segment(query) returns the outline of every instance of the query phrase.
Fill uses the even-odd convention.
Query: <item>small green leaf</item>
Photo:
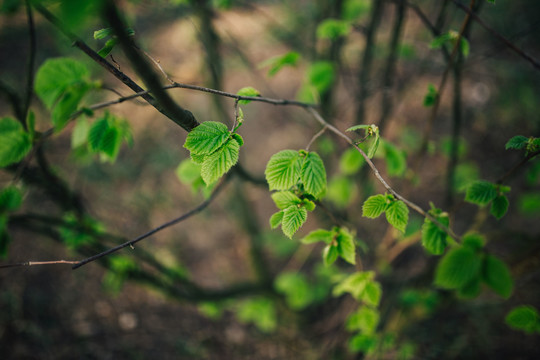
[[[64,128],[69,121],[72,115],[77,109],[79,103],[90,88],[89,85],[82,83],[78,84],[75,84],[67,88],[65,92],[61,95],[54,107],[52,113],[52,121],[55,128],[57,132]]]
[[[481,268],[481,259],[473,250],[467,247],[461,247],[453,249],[442,258],[437,266],[435,273],[435,285],[445,289],[458,289],[463,287],[479,275]]]
[[[241,135],[237,134],[238,133],[233,133],[232,136],[233,139],[237,141],[240,146],[243,146],[244,142],[244,141]]]
[[[297,205],[302,203],[302,200],[292,193],[293,192],[287,191],[279,191],[281,192],[276,192],[271,195],[272,198],[276,205],[279,209],[283,210],[291,206]]]
[[[504,195],[498,195],[492,202],[490,212],[497,220],[501,219],[506,213],[508,209],[509,205],[509,201],[507,197]]]
[[[241,89],[237,92],[238,97],[239,96],[252,97],[260,97],[261,95],[259,91],[252,87],[245,87]],[[247,104],[251,102],[251,100],[239,100],[238,104]]]
[[[311,304],[313,300],[313,290],[304,275],[298,272],[290,272],[288,273],[283,273],[278,276],[275,281],[274,286],[278,292],[285,295],[285,299],[290,308],[294,310],[299,310],[303,309]]]
[[[241,322],[248,323],[253,323],[260,331],[267,333],[274,331],[277,325],[276,316],[276,311],[275,306],[272,300],[267,298],[260,297],[258,298],[250,299],[238,304],[238,307],[236,315]]]
[[[509,298],[513,290],[513,280],[506,264],[499,259],[492,255],[486,255],[483,265],[482,274],[482,278],[484,282],[496,292],[496,293],[504,298]]]
[[[349,232],[342,229],[341,228],[336,239],[338,244],[337,246],[338,254],[346,261],[351,264],[356,264],[356,250],[353,237]]]
[[[481,290],[481,282],[479,278],[474,278],[468,283],[459,289],[458,290],[458,295],[460,298],[469,299],[475,298],[480,294]]]
[[[382,290],[381,285],[377,282],[373,281],[366,284],[364,291],[361,296],[361,301],[366,304],[375,307],[379,305],[382,295]]]
[[[323,241],[327,244],[331,244],[333,237],[333,233],[330,231],[325,230],[321,229],[318,229],[311,232],[300,240],[301,242],[305,244],[309,244],[321,241]]]
[[[428,84],[428,90],[425,96],[424,97],[423,104],[425,107],[429,107],[434,105],[438,96],[438,92],[434,85],[432,84]]]
[[[529,334],[531,334],[536,331],[537,333],[540,332],[539,328],[540,318],[538,311],[533,306],[521,305],[523,306],[518,306],[511,310],[507,315],[505,319],[506,324],[512,328],[517,330],[521,330]]]
[[[519,150],[525,148],[527,144],[528,140],[528,138],[524,136],[520,135],[512,137],[506,144],[505,147],[506,150],[510,149],[514,149]]]
[[[270,69],[268,71],[268,76],[273,76],[279,72],[283,67],[288,66],[295,66],[300,58],[300,53],[293,51],[280,56],[273,57],[263,62],[260,66],[263,67],[270,66]]]
[[[497,192],[494,185],[492,183],[485,181],[476,181],[470,185],[467,189],[465,199],[468,202],[476,204],[480,206],[485,206],[490,202],[497,197]]]
[[[28,153],[31,149],[32,146],[29,134],[25,132],[21,124],[13,118],[6,117],[0,119],[0,167],[4,167],[22,160]]]
[[[325,198],[334,203],[340,207],[345,207],[350,204],[354,201],[358,193],[357,187],[353,180],[347,177],[343,176],[340,176],[332,178],[328,184],[326,193]]]
[[[352,331],[358,331],[364,334],[374,334],[378,325],[380,316],[378,311],[367,306],[362,306],[361,308],[348,317],[346,325],[347,330]]]
[[[17,210],[22,204],[22,194],[19,189],[13,186],[8,186],[0,191],[0,213]],[[0,233],[2,229],[0,226]]]
[[[329,244],[324,248],[323,253],[323,262],[326,267],[327,267],[333,264],[337,259],[339,255],[337,247],[331,244]]]
[[[238,161],[240,145],[233,139],[231,139],[225,143],[217,150],[205,158],[201,168],[201,176],[206,184],[208,186],[216,181],[229,171],[231,167],[235,165]]]
[[[189,159],[184,159],[179,165],[176,170],[176,175],[181,183],[188,185],[192,184],[196,181],[201,178],[201,165],[194,162]]]
[[[304,207],[300,207],[293,205],[284,210],[284,215],[282,221],[282,229],[284,233],[287,237],[292,238],[292,236],[303,224],[307,218],[307,211]]]
[[[379,339],[377,334],[368,334],[358,333],[349,340],[348,346],[351,352],[356,353],[360,352],[370,356],[376,352],[378,347]]]
[[[364,203],[362,207],[363,215],[365,217],[372,218],[376,218],[381,215],[385,211],[386,211],[389,205],[385,196],[381,194],[377,194],[379,195],[374,195],[369,197]]]
[[[316,206],[314,202],[306,198],[305,198],[303,199],[302,200],[302,206],[306,208],[306,210],[311,211],[313,211],[314,210]]]
[[[348,128],[346,131],[347,132],[355,131],[358,130],[362,129],[366,130],[370,128],[371,128],[372,125],[360,124],[361,125],[356,125]]]
[[[327,181],[326,176],[326,171],[323,162],[317,153],[313,152],[309,152],[305,157],[301,169],[300,175],[305,191],[315,197],[319,197],[320,195],[326,188]]]
[[[384,140],[383,144],[384,152],[384,156],[386,163],[388,175],[393,176],[401,177],[404,173],[406,169],[406,159],[405,155],[403,151],[398,149],[390,143]]]
[[[298,151],[290,150],[283,150],[273,155],[270,159],[266,167],[265,174],[270,190],[288,190],[297,183],[300,177],[300,170],[301,158]]]
[[[402,200],[392,202],[387,208],[386,211],[386,218],[389,223],[395,228],[405,234],[405,230],[408,223],[409,215],[409,209]]]
[[[463,246],[469,247],[470,248],[475,251],[482,249],[485,246],[486,242],[485,237],[480,234],[472,232],[473,233],[468,233],[464,235],[462,240]]]
[[[90,127],[88,120],[85,116],[80,116],[77,120],[72,132],[71,140],[71,144],[72,150],[87,143],[88,136]]]
[[[105,28],[95,31],[94,30],[93,38],[97,40],[106,38],[113,35],[114,32],[112,28]]]
[[[226,125],[218,122],[209,121],[201,124],[193,129],[188,135],[184,144],[184,148],[188,149],[192,154],[203,155],[208,155],[213,153],[226,143],[230,137],[230,133]]]
[[[341,172],[345,175],[351,175],[357,173],[363,165],[364,165],[365,161],[362,155],[358,152],[356,148],[351,147],[344,152],[340,159],[340,164],[339,162]]]
[[[116,38],[112,38],[108,40],[107,40],[103,47],[98,51],[98,53],[101,57],[105,58],[106,57],[111,53],[113,49],[116,45],[118,41],[118,39]]]
[[[345,293],[350,293],[355,299],[360,300],[366,288],[367,284],[373,281],[375,273],[371,271],[367,271],[365,272],[356,272],[350,275],[335,286],[333,290],[333,296],[339,296]]]
[[[270,217],[270,221],[269,219],[271,229],[275,229],[276,228],[281,224],[283,218],[284,212],[282,211],[280,211],[275,213]]]
[[[446,248],[447,244],[447,238],[448,236],[446,232],[438,227],[438,226],[429,219],[425,217],[422,227],[422,244],[425,249],[430,253],[434,255],[439,255],[443,254]],[[449,226],[449,221],[448,214],[444,213],[439,209],[433,209],[429,211],[429,214],[435,217],[437,221],[446,226]]]
[[[326,19],[319,24],[316,31],[317,38],[322,39],[327,39],[334,40],[347,35],[350,33],[351,29],[349,22],[341,20],[333,19]]]
[[[331,62],[327,61],[319,61],[314,63],[308,68],[307,73],[308,83],[314,87],[318,94],[322,94],[326,92],[331,87],[335,80],[335,71],[334,66]]]

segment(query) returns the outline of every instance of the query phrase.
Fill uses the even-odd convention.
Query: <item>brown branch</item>
[[[456,0],[451,0],[456,6],[464,11],[471,17],[481,26],[499,40],[521,57],[530,63],[536,70],[540,70],[540,62],[535,59],[531,56],[519,48],[488,25],[478,16],[468,8],[460,2]]]
[[[538,155],[540,155],[540,151],[537,151],[530,154],[523,159],[508,171],[495,182],[498,184],[502,184],[519,169],[527,163],[528,161],[532,159]]]
[[[52,261],[31,261],[19,263],[0,265],[0,268],[7,268],[16,267],[29,266],[46,265],[67,264],[76,264],[79,262],[77,261],[59,260],[56,260]]]

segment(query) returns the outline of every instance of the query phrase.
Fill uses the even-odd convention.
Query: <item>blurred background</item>
[[[239,131],[245,142],[239,156],[244,175],[233,172],[225,188],[204,211],[104,260],[72,271],[68,265],[17,267],[0,270],[0,352],[3,359],[357,359],[533,359],[538,357],[537,335],[512,330],[503,319],[517,305],[540,306],[539,270],[540,252],[540,161],[534,159],[503,180],[511,188],[509,213],[498,221],[487,210],[463,201],[468,183],[480,179],[496,182],[524,158],[523,152],[504,149],[507,141],[515,135],[540,136],[540,71],[481,26],[452,1],[397,0],[227,1],[117,1],[140,49],[145,52],[164,85],[172,80],[236,93],[249,85],[266,97],[319,103],[322,116],[341,130],[357,124],[377,124],[388,146],[383,146],[373,161],[394,189],[427,210],[430,202],[450,213],[451,227],[459,234],[474,230],[486,235],[488,251],[506,261],[514,278],[514,293],[506,300],[485,289],[477,298],[465,300],[431,286],[437,258],[425,252],[419,242],[422,217],[412,214],[406,234],[398,234],[382,219],[362,218],[362,203],[368,196],[385,191],[346,143],[326,133],[311,146],[324,160],[328,176],[327,195],[292,241],[267,224],[276,209],[264,179],[264,169],[271,156],[282,149],[304,149],[321,127],[302,107],[257,103],[241,104],[245,120]],[[122,145],[115,161],[93,153],[73,138],[82,121],[93,122],[105,109],[72,122],[42,144],[49,170],[80,202],[80,209],[63,206],[45,186],[21,180],[17,167],[0,170],[1,187],[15,184],[21,188],[24,202],[8,221],[9,246],[1,263],[82,258],[136,237],[198,206],[210,193],[197,176],[189,176],[189,152],[182,146],[188,133],[140,99],[111,106],[105,110],[129,123],[133,146]],[[0,117],[14,117],[11,94],[22,97],[26,90],[29,59],[35,55],[34,72],[50,58],[69,57],[83,63],[98,86],[84,97],[82,107],[132,94],[130,90],[79,50],[65,34],[34,8],[31,13],[35,29],[36,52],[31,55],[27,7],[24,1],[3,0],[0,7]],[[333,280],[356,270],[374,270],[383,289],[376,351],[364,352],[365,344],[354,343],[347,319],[359,304],[350,296],[332,297]],[[530,0],[489,2],[476,0],[472,7],[484,23],[535,59],[540,59],[540,3]],[[108,27],[93,2],[43,1],[43,6],[96,52],[108,39],[94,39],[94,31]],[[322,245],[301,245],[298,239],[316,228],[331,228],[337,220],[356,233],[358,257],[356,268],[341,261],[327,268],[321,262]],[[234,99],[183,89],[172,89],[167,92],[200,121],[219,121],[231,126],[235,116]],[[51,128],[50,110],[34,95],[31,104],[39,133]],[[143,84],[118,46],[105,58],[138,83]],[[431,87],[438,88],[445,71],[448,75],[436,115],[430,120],[433,109]],[[463,31],[466,40],[448,66],[457,33]],[[26,168],[43,165],[33,159]]]

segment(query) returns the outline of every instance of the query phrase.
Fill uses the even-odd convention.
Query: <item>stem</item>
[[[36,34],[31,5],[30,6],[29,0],[25,0],[26,7],[27,19],[29,31],[29,54],[27,68],[27,78],[26,91],[23,108],[23,114],[24,118],[22,119],[24,128],[27,129],[26,120],[28,113],[32,97],[34,90],[34,72],[36,53]]]

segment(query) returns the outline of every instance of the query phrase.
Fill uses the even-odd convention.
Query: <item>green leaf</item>
[[[306,210],[311,211],[313,211],[314,210],[316,206],[314,202],[306,198],[305,198],[303,199],[302,200],[302,206],[306,208]]]
[[[408,223],[409,215],[409,209],[402,200],[392,202],[387,208],[386,211],[386,218],[389,223],[395,228],[405,234],[405,230]]]
[[[230,133],[226,125],[218,122],[209,121],[203,123],[196,127],[189,133],[183,146],[193,154],[200,155],[208,155],[213,153],[216,151],[226,143],[230,137]]]
[[[377,194],[379,195],[374,195],[369,197],[364,203],[362,207],[363,215],[365,217],[372,218],[376,218],[380,216],[384,211],[386,211],[389,206],[386,196],[381,194]]]
[[[69,121],[72,115],[77,109],[79,103],[86,93],[90,88],[89,85],[82,83],[78,83],[80,84],[75,84],[67,88],[65,92],[61,95],[59,99],[55,105],[52,114],[52,120],[54,127],[57,132],[64,128]]]
[[[463,287],[479,275],[481,268],[481,259],[473,250],[467,247],[461,247],[453,249],[442,258],[437,266],[435,273],[435,285],[445,289],[458,289]]]
[[[190,155],[191,160],[196,164],[202,165],[207,156],[208,155],[200,155],[192,153]]]
[[[356,264],[356,250],[353,237],[349,232],[343,229],[340,229],[337,238],[336,236],[338,254],[346,261],[351,264]]]
[[[540,193],[530,192],[526,192],[521,194],[518,200],[518,207],[520,212],[525,215],[535,215],[540,213]]]
[[[468,233],[464,235],[462,240],[463,246],[469,247],[470,248],[475,251],[482,249],[485,246],[486,242],[485,237],[480,234],[472,232],[473,233]]]
[[[300,241],[305,244],[309,244],[321,241],[323,241],[327,244],[331,244],[333,237],[333,232],[322,229],[318,229],[311,232],[307,235],[303,237]]]
[[[438,92],[434,85],[432,84],[428,84],[428,90],[425,96],[424,97],[423,104],[425,107],[429,107],[434,105],[438,96]]]
[[[356,185],[350,178],[343,176],[338,176],[330,180],[327,187],[327,192],[325,198],[334,203],[340,207],[344,207],[351,203],[354,201],[358,193]]]
[[[207,186],[213,183],[223,176],[227,172],[229,171],[231,167],[235,165],[238,161],[240,145],[236,140],[231,139],[225,143],[216,151],[206,157],[201,168],[201,175]]]
[[[270,159],[266,167],[265,174],[270,190],[288,190],[297,183],[300,177],[300,170],[301,158],[298,151],[290,150],[283,150],[273,155]]]
[[[71,58],[56,58],[45,61],[36,74],[35,91],[38,96],[50,110],[65,91],[74,85],[89,84],[89,71],[85,65]]]
[[[505,147],[506,150],[510,149],[514,149],[519,150],[525,148],[527,144],[528,140],[528,138],[524,136],[520,135],[512,137],[506,144]]]
[[[82,116],[77,119],[77,120],[72,132],[71,141],[71,145],[72,149],[74,149],[85,144],[86,144],[88,137],[90,126],[88,121],[86,117]]]
[[[405,155],[403,151],[396,148],[395,146],[388,142],[384,141],[383,143],[384,151],[384,155],[386,162],[387,169],[388,175],[393,176],[401,177],[404,173],[406,169],[406,159]]]
[[[104,28],[96,31],[94,31],[93,35],[94,39],[98,40],[100,39],[104,39],[114,34],[114,32],[112,28]]]
[[[271,195],[272,198],[276,205],[279,209],[283,210],[289,207],[290,206],[294,206],[302,203],[302,200],[292,193],[293,192],[287,191],[279,191],[281,192],[276,192]]]
[[[248,323],[252,323],[260,330],[266,333],[274,331],[277,325],[276,316],[276,312],[274,304],[271,299],[260,297],[253,299],[247,300],[239,304],[236,315],[241,322]]]
[[[292,235],[303,225],[307,218],[307,211],[304,207],[300,207],[293,205],[284,210],[284,215],[282,221],[282,229],[284,233],[287,237],[292,238]]]
[[[31,149],[32,146],[29,134],[25,132],[21,124],[13,118],[7,117],[0,119],[0,167],[5,167],[11,164],[21,161],[28,153]]]
[[[466,299],[470,299],[475,298],[480,294],[481,290],[481,282],[479,278],[475,278],[470,281],[470,282],[466,284],[462,287],[458,289],[458,296],[461,298]]]
[[[377,307],[379,304],[382,297],[382,290],[381,285],[377,282],[373,281],[366,284],[364,291],[361,295],[361,301],[366,304],[372,306]]]
[[[506,324],[512,328],[517,330],[521,330],[531,335],[535,331],[540,333],[539,329],[540,317],[538,311],[534,307],[526,305],[521,305],[523,306],[518,306],[511,310],[507,315],[505,319]]]
[[[495,187],[492,183],[485,181],[476,181],[470,185],[467,189],[465,199],[468,202],[476,204],[480,206],[485,206],[490,202],[497,197],[497,192]]]
[[[187,185],[191,185],[196,181],[201,178],[200,172],[201,172],[201,165],[194,162],[189,159],[185,159],[180,163],[175,172],[180,182]]]
[[[340,159],[340,163],[339,164],[341,172],[345,175],[351,175],[357,173],[363,165],[364,165],[365,161],[362,155],[358,152],[356,148],[348,148],[343,154]]]
[[[232,136],[232,138],[236,140],[240,146],[243,146],[244,145],[244,141],[241,135],[237,134],[238,133],[234,133],[230,136]]]
[[[366,272],[357,272],[350,275],[335,286],[333,290],[333,296],[339,296],[345,293],[349,293],[356,299],[360,301],[368,283],[372,282],[375,274],[371,270]]]
[[[98,51],[98,53],[101,57],[105,58],[106,57],[111,53],[113,49],[116,45],[118,41],[118,39],[116,38],[112,38],[108,40],[107,40],[103,47]]]
[[[261,95],[259,91],[252,87],[244,87],[237,92],[237,95],[241,96],[252,97],[260,97]],[[247,104],[251,102],[251,100],[239,100],[238,103],[241,104]]]
[[[448,236],[446,232],[438,227],[437,225],[427,218],[425,218],[422,227],[422,244],[425,249],[430,253],[434,255],[439,255],[443,254],[446,248],[447,244],[447,238]],[[439,209],[434,209],[429,211],[429,214],[435,217],[437,221],[446,226],[450,225],[449,224],[448,214],[443,212]]]
[[[292,51],[282,55],[273,57],[263,62],[260,66],[263,67],[270,66],[270,69],[268,71],[268,76],[273,76],[279,72],[283,67],[288,66],[295,66],[300,58],[300,53]]]
[[[21,206],[22,202],[22,194],[19,189],[13,186],[8,186],[0,191],[0,213],[18,210],[17,209]],[[0,231],[1,233],[1,226]]]
[[[490,212],[497,220],[501,219],[506,213],[508,209],[509,205],[509,201],[507,197],[504,195],[498,195],[492,202]]]
[[[316,31],[317,38],[322,39],[327,39],[334,40],[347,35],[350,33],[351,29],[349,22],[341,20],[333,19],[326,19],[319,24]]]
[[[361,125],[356,125],[348,128],[346,131],[347,132],[355,131],[358,130],[363,129],[367,131],[368,129],[372,127],[372,125],[360,124]]]
[[[370,356],[376,352],[378,345],[379,339],[376,334],[367,334],[359,333],[352,337],[349,342],[348,346],[351,352],[356,353],[361,352]]]
[[[274,213],[270,218],[269,222],[272,230],[278,227],[282,222],[283,216],[284,216],[284,212],[283,211],[279,211],[279,212]]]
[[[363,306],[358,310],[349,316],[347,320],[346,325],[347,330],[352,331],[358,331],[364,334],[374,334],[380,319],[380,316],[378,311],[367,306]]]
[[[327,267],[333,264],[337,259],[339,255],[337,247],[331,244],[329,244],[324,248],[323,253],[323,262],[326,267]]]
[[[300,175],[305,191],[315,197],[319,197],[320,195],[326,188],[327,181],[326,176],[326,171],[323,162],[317,153],[313,152],[309,152],[305,157],[301,169]]]
[[[322,94],[329,90],[335,80],[335,71],[334,66],[331,62],[327,61],[319,61],[314,63],[308,68],[307,72],[307,76],[309,84],[312,85],[319,94]]]
[[[492,255],[486,255],[484,260],[482,272],[482,278],[484,282],[496,292],[496,293],[504,298],[509,298],[513,290],[513,280],[506,264],[499,259]]]
[[[281,273],[276,279],[274,283],[274,286],[278,292],[285,295],[286,302],[291,309],[296,310],[301,310],[310,305],[313,301],[313,290],[307,281],[306,277],[302,274],[297,272]]]

